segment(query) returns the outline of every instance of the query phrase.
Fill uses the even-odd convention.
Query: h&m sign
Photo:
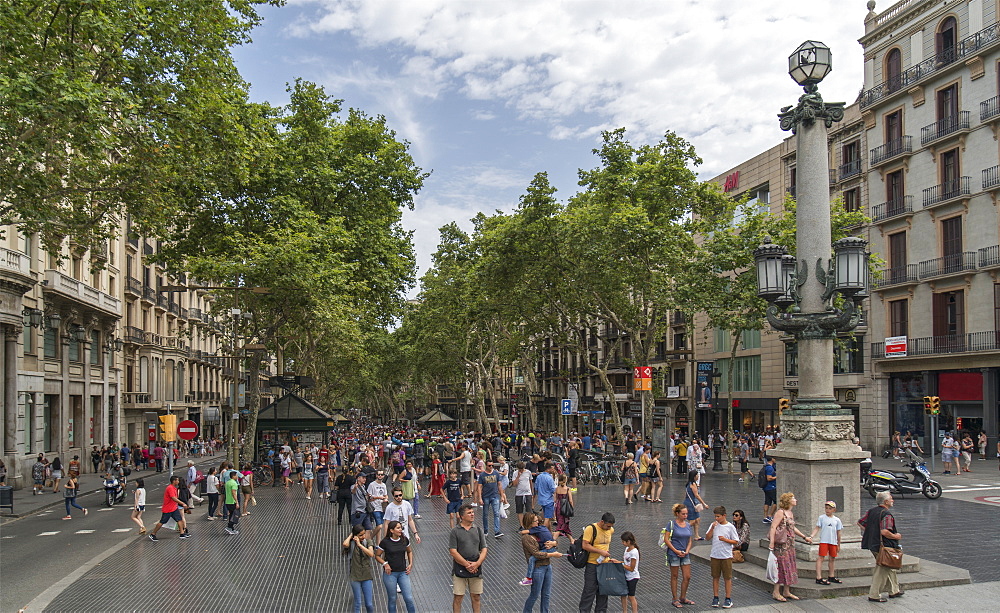
[[[737,171],[730,174],[725,178],[724,185],[724,191],[729,192],[738,189],[739,185],[739,179],[740,173]]]

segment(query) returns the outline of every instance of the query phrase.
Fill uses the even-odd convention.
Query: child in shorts
[[[539,551],[548,553],[557,552],[557,548],[541,548],[546,542],[556,540],[552,532],[545,526],[541,524],[529,529],[522,529],[519,534],[530,534],[538,540],[539,544]],[[522,585],[532,585],[533,580],[531,579],[535,566],[535,559],[533,555],[528,558],[527,575],[520,583]]]
[[[450,527],[453,528],[459,523],[458,511],[463,502],[462,481],[459,477],[457,470],[449,470],[449,479],[444,483],[443,488],[447,498],[448,502],[446,511],[449,516]]]
[[[627,613],[629,604],[631,604],[632,613],[638,613],[638,605],[636,597],[636,590],[640,575],[638,569],[638,565],[640,556],[635,537],[632,532],[626,531],[620,536],[625,549],[622,561],[625,571],[625,576],[628,589],[628,596],[621,596],[623,613]]]
[[[814,538],[818,531],[820,535],[819,556],[816,561],[816,584],[827,585],[831,583],[843,583],[835,575],[835,560],[839,551],[843,526],[842,521],[835,514],[837,507],[835,501],[826,501],[825,506],[825,514],[819,517],[810,536]],[[822,562],[825,557],[828,557],[828,579],[822,579]]]
[[[707,532],[705,538],[711,540],[712,546],[710,556],[713,591],[712,607],[717,609],[720,605],[719,592],[720,577],[724,578],[726,595],[722,608],[731,608],[733,604],[731,596],[732,588],[732,570],[733,546],[739,544],[739,537],[737,529],[729,522],[726,507],[718,506],[713,511],[715,520]]]

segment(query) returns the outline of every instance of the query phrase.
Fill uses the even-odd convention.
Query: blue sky
[[[252,85],[252,98],[281,105],[287,101],[285,84],[299,77],[322,84],[329,94],[370,114],[383,114],[400,138],[408,140],[417,165],[432,173],[403,224],[413,232],[421,275],[427,269],[442,225],[455,220],[468,229],[475,213],[511,209],[536,172],[547,171],[562,200],[576,192],[577,169],[596,166],[591,150],[599,144],[600,131],[624,126],[635,144],[654,141],[668,129],[691,141],[705,162],[698,170],[705,180],[778,143],[786,134],[778,129],[776,114],[781,106],[794,103],[800,92],[787,75],[787,57],[804,39],[822,40],[834,50],[834,71],[820,87],[827,101],[854,101],[862,85],[863,60],[859,43],[867,10],[865,0],[629,0],[289,0],[284,8],[262,7],[265,22],[253,33],[254,42],[234,52],[242,74]]]

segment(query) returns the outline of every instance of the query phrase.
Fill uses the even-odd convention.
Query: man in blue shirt
[[[768,456],[766,464],[764,468],[766,482],[763,488],[764,494],[764,516],[763,523],[768,524],[772,522],[772,518],[776,510],[777,499],[776,494],[777,487],[776,482],[776,469],[773,457]]]
[[[506,503],[505,493],[500,488],[500,474],[494,470],[493,462],[487,462],[485,471],[481,473],[477,479],[476,492],[477,501],[483,509],[483,515],[484,533],[488,534],[489,530],[488,515],[487,511],[492,509],[495,538],[500,538],[503,534],[500,528],[500,510],[501,500]]]
[[[585,433],[582,440],[584,450],[591,450],[592,446],[592,441],[591,437],[589,433]]]
[[[542,472],[538,474],[535,482],[536,502],[542,509],[544,517],[544,523],[546,527],[551,527],[551,521],[554,517],[554,500],[555,484],[553,476],[554,474],[554,465],[550,462],[545,462]]]

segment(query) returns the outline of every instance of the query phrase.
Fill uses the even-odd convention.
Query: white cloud
[[[823,88],[829,98],[853,100],[861,83],[861,56],[855,39],[863,32],[864,6],[846,12],[843,0],[821,0],[799,4],[778,0],[703,0],[687,2],[632,2],[505,0],[501,2],[456,2],[448,0],[313,0],[326,16],[308,25],[312,34],[349,33],[365,46],[395,46],[410,56],[407,72],[443,89],[448,78],[468,99],[501,101],[523,117],[550,123],[550,138],[587,138],[610,126],[627,126],[634,141],[654,139],[669,128],[692,138],[699,150],[727,152],[724,159],[707,160],[706,168],[725,168],[779,140],[778,130],[747,130],[748,124],[775,127],[778,107],[795,102],[798,92],[785,73],[786,56],[806,37],[823,40],[834,49],[836,69]],[[591,125],[580,125],[582,112]]]

